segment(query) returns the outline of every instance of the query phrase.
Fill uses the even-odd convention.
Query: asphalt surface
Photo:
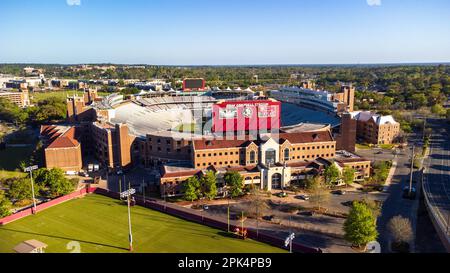
[[[430,145],[431,146],[429,159],[424,163],[427,167],[427,171],[424,178],[424,187],[430,202],[435,209],[438,219],[447,230],[443,230],[449,235],[450,213],[450,145],[449,126],[441,120],[429,120],[429,125],[433,130],[433,134]]]
[[[417,223],[417,212],[419,205],[419,194],[415,200],[410,200],[402,198],[403,190],[404,187],[409,186],[410,181],[411,165],[412,145],[410,145],[402,151],[398,151],[397,163],[397,167],[392,179],[391,183],[387,190],[387,197],[383,203],[381,214],[377,222],[377,227],[379,234],[378,242],[380,243],[382,253],[390,253],[391,236],[387,226],[391,219],[396,216],[401,216],[409,219],[413,227],[414,237]],[[419,145],[421,145],[422,139],[422,134],[413,134],[409,139],[409,143]],[[420,176],[418,172],[414,172],[413,179],[416,183],[412,185],[418,189],[420,188]],[[412,242],[413,249],[410,249],[414,252],[414,242]]]

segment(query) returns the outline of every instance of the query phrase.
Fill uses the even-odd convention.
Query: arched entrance
[[[278,173],[276,173],[272,175],[272,189],[281,189],[282,183],[282,175]]]

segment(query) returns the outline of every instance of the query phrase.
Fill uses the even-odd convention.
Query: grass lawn
[[[368,150],[372,148],[368,145],[366,144],[356,144],[356,148],[362,150]]]
[[[34,150],[34,145],[30,145],[32,146],[26,147],[15,148],[17,147],[6,148],[5,150],[0,150],[0,170],[13,171],[17,170],[15,169],[20,169],[20,162],[22,161],[29,160]]]
[[[0,180],[5,179],[20,177],[24,177],[28,175],[27,174],[23,172],[13,171],[8,171],[0,170]]]
[[[65,247],[69,242],[74,241],[80,242],[82,253],[126,253],[128,245],[128,230],[127,207],[119,203],[119,201],[98,195],[89,195],[84,198],[70,201],[43,211],[34,216],[27,217],[4,226],[0,226],[0,253],[11,252],[16,245],[25,240],[35,239],[48,244],[47,253],[67,253],[71,251]],[[226,233],[219,230],[186,221],[155,211],[141,207],[132,207],[132,217],[134,246],[135,252],[144,253],[229,253],[261,253],[284,252],[284,250],[251,240],[244,240],[227,237]]]
[[[384,145],[380,145],[379,147],[385,150],[391,150],[396,146],[392,144],[382,144]]]

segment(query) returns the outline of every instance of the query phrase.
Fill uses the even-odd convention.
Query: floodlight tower
[[[37,210],[36,206],[36,202],[34,188],[34,184],[32,175],[32,171],[38,169],[38,166],[36,165],[32,166],[31,166],[24,168],[24,172],[29,172],[30,176],[31,187],[32,191],[33,207],[32,211],[34,215],[35,213],[36,215]]]
[[[135,189],[131,188],[131,186],[129,183],[129,189],[126,191],[121,193],[120,195],[123,199],[123,197],[127,197],[128,215],[129,234],[129,251],[133,251],[133,240],[132,233],[131,218],[130,205],[130,201],[132,194],[133,194],[137,191]]]

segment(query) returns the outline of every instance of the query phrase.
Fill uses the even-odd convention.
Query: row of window
[[[172,142],[169,138],[167,141],[166,139],[166,144],[169,145],[171,145]],[[176,145],[180,146],[182,145],[182,141],[176,141]],[[161,144],[161,139],[157,139],[156,143],[157,142],[159,144]],[[148,138],[148,142],[152,143],[150,142],[152,142],[152,138]],[[192,143],[192,141],[190,141],[189,140],[188,145],[191,145]]]
[[[299,148],[301,147],[296,148],[292,148],[292,151],[296,151],[297,149],[297,151],[304,150],[302,151],[308,150],[323,149],[327,148],[325,149],[331,149],[329,148],[334,149],[335,147],[335,145],[325,145],[321,146],[313,146],[305,147]]]
[[[202,167],[211,166],[228,166],[235,165],[239,164],[239,160],[235,160],[237,161],[229,161],[219,162],[215,162],[201,163],[203,164],[197,163],[197,167],[199,167],[204,166]],[[244,164],[244,161],[241,161],[240,164]]]
[[[244,151],[236,152],[238,151],[234,152],[233,151],[229,152],[219,152],[219,153],[197,154],[197,155],[198,158],[203,157],[220,156],[222,156],[235,155],[244,154]]]
[[[166,152],[168,153],[172,152],[172,149],[170,148],[166,148]],[[162,148],[161,147],[157,147],[157,149],[155,149],[159,152],[162,152]],[[176,153],[181,153],[181,149],[176,149],[176,151],[175,149]],[[153,151],[151,150],[153,150],[153,146],[150,145],[149,148],[149,150]],[[191,153],[191,149],[187,149],[187,153],[189,154]]]

